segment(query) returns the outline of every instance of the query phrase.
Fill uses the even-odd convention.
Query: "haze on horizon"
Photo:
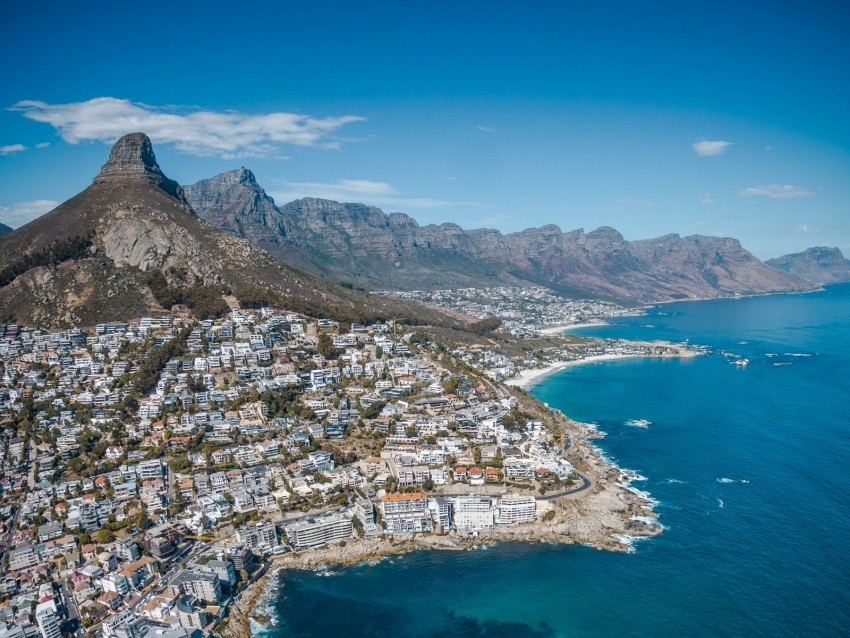
[[[509,232],[553,222],[565,230],[611,225],[631,240],[672,233],[732,236],[762,259],[821,245],[837,246],[850,254],[850,87],[844,80],[850,56],[850,9],[841,2],[660,2],[644,6],[617,0],[604,6],[519,6],[513,3],[432,3],[426,5],[323,3],[320,7],[186,2],[160,13],[147,5],[15,3],[0,8],[0,50],[7,61],[0,113],[0,222],[16,228],[85,188],[101,166],[106,146],[125,133],[141,129],[152,138],[160,165],[168,176],[186,184],[241,166],[248,167],[279,205],[305,195],[365,203],[410,214],[422,224],[450,221],[467,228],[486,226]]]

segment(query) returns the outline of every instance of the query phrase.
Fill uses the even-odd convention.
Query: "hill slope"
[[[238,169],[186,187],[187,198],[200,216],[219,228],[248,239],[286,261],[318,273],[373,289],[424,289],[476,286],[541,284],[567,295],[610,297],[633,302],[653,302],[812,289],[812,284],[766,266],[731,238],[669,235],[649,240],[627,242],[615,229],[604,227],[586,234],[584,230],[565,232],[552,224],[505,235],[493,229],[465,230],[454,224],[420,226],[413,218],[401,213],[386,214],[374,207],[312,198],[301,199],[276,208],[248,170]]]
[[[14,230],[10,227],[4,224],[0,223],[0,236],[7,234],[12,232]]]
[[[189,305],[196,315],[226,311],[223,293],[231,294],[244,303],[270,303],[316,316],[331,315],[346,320],[367,320],[380,317],[414,317],[422,321],[455,324],[441,313],[418,305],[400,303],[337,286],[316,276],[280,262],[248,241],[214,229],[195,214],[177,183],[167,178],[158,166],[148,137],[140,132],[123,137],[113,146],[108,160],[90,186],[49,213],[0,238],[0,321],[14,321],[28,325],[92,324],[112,320],[123,320],[169,309],[174,302]]]
[[[850,260],[846,259],[838,248],[818,247],[812,247],[801,253],[790,254],[766,261],[767,265],[801,278],[817,283],[832,283],[850,281]]]

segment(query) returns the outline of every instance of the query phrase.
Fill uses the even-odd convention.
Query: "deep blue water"
[[[611,459],[647,477],[635,485],[653,494],[665,531],[659,538],[639,542],[635,554],[617,554],[580,547],[510,544],[469,552],[420,552],[323,576],[307,573],[284,573],[274,607],[280,623],[272,636],[443,636],[449,633],[471,636],[836,636],[850,632],[850,285],[838,285],[819,293],[665,305],[654,308],[645,317],[619,319],[615,325],[583,330],[586,335],[683,341],[711,346],[711,354],[692,360],[627,360],[570,368],[538,385],[532,393],[577,420],[597,423],[608,436],[598,444]],[[750,359],[748,367],[730,365],[724,351]],[[648,419],[648,429],[624,425],[629,419]]]

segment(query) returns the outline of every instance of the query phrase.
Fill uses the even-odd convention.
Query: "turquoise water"
[[[711,354],[692,360],[625,360],[570,368],[543,381],[532,393],[576,419],[596,423],[608,436],[598,444],[610,458],[647,478],[635,485],[653,494],[665,531],[659,538],[638,542],[635,554],[617,554],[580,547],[510,544],[469,552],[422,552],[328,574],[288,573],[281,576],[281,592],[273,605],[280,624],[269,632],[274,636],[444,636],[449,632],[467,636],[832,636],[850,634],[850,553],[847,542],[850,519],[850,285],[839,285],[820,293],[666,305],[651,309],[646,317],[619,319],[615,325],[583,330],[586,335],[689,341],[712,347]],[[750,359],[748,367],[732,366],[723,351]],[[652,421],[647,429],[625,425],[631,418]]]

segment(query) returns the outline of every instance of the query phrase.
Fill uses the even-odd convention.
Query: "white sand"
[[[638,357],[644,355],[620,354],[602,354],[575,360],[555,362],[545,367],[522,370],[519,376],[510,379],[504,382],[504,384],[527,389],[539,383],[545,378],[565,368],[580,365],[598,362]]]
[[[592,321],[583,323],[547,327],[539,329],[538,332],[542,335],[560,334],[572,330],[590,327],[608,325],[607,322],[601,321]]]

